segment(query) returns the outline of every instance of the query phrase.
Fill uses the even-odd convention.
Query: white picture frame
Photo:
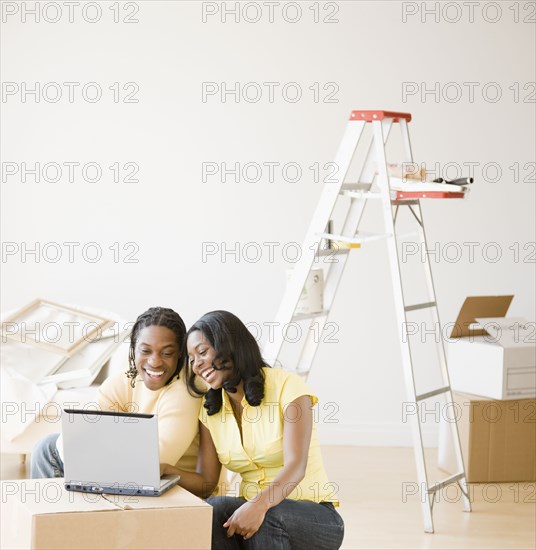
[[[57,353],[70,357],[88,344],[101,338],[102,332],[113,325],[114,321],[87,311],[42,299],[36,299],[2,321],[1,326],[2,341],[9,339]]]

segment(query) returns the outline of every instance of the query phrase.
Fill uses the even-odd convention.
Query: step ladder
[[[316,323],[317,330],[306,330],[297,361],[292,361],[292,369],[279,359],[286,339],[285,330],[275,331],[263,351],[268,363],[290,369],[306,378],[311,368],[320,340],[315,335],[321,334],[326,325],[351,248],[325,249],[325,242],[340,241],[350,247],[359,247],[376,240],[386,240],[387,245],[401,354],[408,400],[418,407],[423,401],[443,394],[448,404],[453,402],[442,338],[437,346],[442,382],[439,388],[420,394],[416,393],[415,375],[410,340],[404,332],[408,312],[423,309],[431,311],[436,326],[440,327],[436,298],[428,253],[423,259],[428,299],[421,303],[406,305],[395,228],[399,207],[408,208],[418,224],[418,236],[423,250],[427,250],[420,198],[462,198],[464,193],[420,192],[391,191],[385,148],[393,124],[399,124],[405,157],[404,162],[411,163],[413,159],[408,128],[412,116],[408,113],[357,110],[352,112],[335,159],[338,174],[326,182],[301,249],[302,256],[295,266],[275,320],[277,327],[287,327],[294,322]],[[423,445],[420,413],[409,417],[419,484],[422,492],[421,501],[425,532],[433,533],[433,506],[439,491],[450,484],[457,483],[462,494],[463,510],[471,511],[464,465],[456,422],[449,422],[457,466],[457,473],[438,483],[429,486]],[[337,260],[328,265],[324,277],[323,310],[312,314],[297,313],[298,302],[312,269],[318,266],[319,257],[333,255]],[[384,228],[382,234],[368,234],[357,231],[368,200],[380,200]],[[335,205],[343,207],[342,228],[339,234],[327,231]],[[358,183],[347,183],[346,178],[358,150],[365,155],[359,164],[360,172]],[[372,125],[372,136],[365,137],[365,125]],[[342,197],[350,198],[350,201],[341,201]]]

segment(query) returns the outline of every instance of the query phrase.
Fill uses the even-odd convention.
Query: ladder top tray
[[[368,122],[378,121],[382,120],[386,118],[393,118],[395,123],[400,121],[400,119],[404,119],[408,122],[410,122],[413,116],[409,113],[395,112],[379,110],[353,110],[350,116],[350,120],[358,120]]]

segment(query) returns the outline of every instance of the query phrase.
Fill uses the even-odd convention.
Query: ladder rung
[[[344,255],[349,253],[351,249],[347,248],[332,248],[330,249],[322,249],[318,251],[317,250],[316,256],[319,257],[325,256]]]
[[[465,474],[462,472],[449,477],[440,482],[436,483],[426,490],[429,494],[434,493],[438,491],[444,487],[460,480],[465,477]]]
[[[393,235],[387,234],[369,234],[361,233],[353,237],[343,235],[339,235],[327,233],[323,233],[318,236],[321,238],[353,244],[361,244],[367,242],[388,238]]]
[[[437,305],[435,301],[434,302],[430,302],[412,305],[411,306],[407,306],[404,308],[406,312],[411,311],[429,308],[434,307]]]
[[[374,192],[362,190],[345,190],[340,192],[342,195],[350,198],[365,199],[381,199],[383,195],[379,192]]]
[[[416,395],[416,401],[421,401],[427,399],[431,397],[445,393],[451,390],[450,386],[446,386],[442,388],[441,388],[428,392],[418,395]]]
[[[342,193],[348,191],[361,192],[361,191],[365,192],[369,192],[373,184],[371,183],[344,183],[341,185],[340,192]]]
[[[292,320],[295,321],[310,319],[314,319],[313,318],[326,316],[330,313],[329,312],[328,310],[324,310],[320,312],[310,313],[303,313],[295,314],[292,316]]]

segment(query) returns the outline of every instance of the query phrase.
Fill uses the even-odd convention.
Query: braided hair
[[[221,364],[231,363],[233,367],[231,378],[223,384],[224,390],[232,393],[236,392],[236,387],[242,380],[246,401],[253,406],[259,406],[264,396],[264,373],[261,367],[268,367],[263,359],[257,342],[251,333],[238,317],[227,311],[218,310],[203,315],[189,330],[187,336],[196,331],[200,331],[214,349],[216,353],[215,360],[221,360]],[[187,382],[190,393],[197,396],[205,395],[204,406],[207,410],[209,416],[215,414],[221,410],[222,404],[222,391],[211,389],[206,392],[197,388],[195,381],[196,375],[190,367]]]
[[[184,322],[177,312],[169,308],[155,307],[151,307],[138,317],[132,329],[130,340],[129,357],[129,367],[125,374],[130,380],[131,387],[135,387],[135,383],[138,373],[135,363],[135,350],[139,334],[142,329],[151,326],[159,326],[167,328],[174,332],[179,349],[179,356],[175,373],[170,378],[166,385],[170,384],[175,376],[178,377],[183,367],[186,354],[186,327]]]

